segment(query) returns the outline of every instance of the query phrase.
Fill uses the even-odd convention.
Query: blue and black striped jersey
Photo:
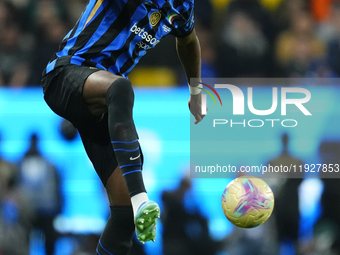
[[[188,35],[192,32],[194,24],[193,10],[194,8],[194,0],[154,0],[150,1],[140,0],[90,0],[85,10],[73,29],[67,34],[60,45],[59,52],[56,53],[48,64],[45,72],[48,73],[57,67],[69,64],[83,65],[103,69],[118,75],[126,76],[138,62],[141,57],[146,54],[147,50],[156,46],[165,35],[171,34],[177,37],[183,37]]]

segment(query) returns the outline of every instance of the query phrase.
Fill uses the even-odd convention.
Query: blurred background
[[[39,86],[42,71],[64,37],[74,24],[85,7],[87,0],[0,0],[0,255],[75,255],[94,254],[96,244],[110,212],[105,192],[83,149],[79,136],[71,124],[55,115],[43,101],[42,90]],[[187,107],[188,91],[184,74],[176,55],[174,38],[169,36],[147,54],[128,77],[137,88],[134,115],[145,157],[144,176],[150,198],[159,202],[163,211],[157,242],[140,246],[136,242],[130,254],[203,254],[236,255],[279,254],[332,255],[340,254],[340,182],[336,179],[268,179],[276,197],[274,215],[262,226],[249,230],[234,228],[224,216],[220,206],[221,195],[229,179],[189,179],[190,139],[189,111]],[[195,22],[202,49],[202,77],[287,77],[338,78],[340,74],[340,1],[332,0],[195,0]],[[316,123],[310,126],[312,136],[301,140],[298,135],[287,131],[267,133],[257,139],[270,140],[274,146],[269,153],[260,155],[265,163],[277,164],[306,163],[339,163],[340,153],[339,110],[338,101],[339,87],[327,87],[325,95],[329,95],[327,118],[334,120],[330,123]],[[306,147],[320,156],[312,158],[302,147]],[[264,93],[270,93],[271,87],[263,87]],[[243,156],[242,164],[247,164],[247,155]]]

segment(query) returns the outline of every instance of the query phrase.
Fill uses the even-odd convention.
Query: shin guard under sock
[[[106,99],[107,101],[108,112],[109,132],[112,144],[117,160],[127,184],[128,189],[131,197],[142,192],[146,192],[143,181],[141,172],[142,168],[142,154],[139,146],[138,137],[133,120],[132,112],[134,101],[134,94],[131,83],[130,81],[124,78],[119,78],[112,84],[108,90]]]

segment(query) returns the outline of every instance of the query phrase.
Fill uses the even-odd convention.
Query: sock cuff
[[[133,211],[134,215],[137,215],[138,210],[145,202],[149,201],[149,200],[148,196],[146,192],[141,192],[139,193],[138,193],[133,196],[131,196],[131,204],[132,202]]]

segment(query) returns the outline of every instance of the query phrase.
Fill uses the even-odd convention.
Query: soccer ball
[[[222,195],[222,208],[225,215],[229,220],[230,222],[239,227],[246,228],[252,228],[260,225],[268,219],[272,213],[274,206],[274,196],[270,187],[262,179],[252,176],[244,176],[237,178],[230,182],[225,189]]]

